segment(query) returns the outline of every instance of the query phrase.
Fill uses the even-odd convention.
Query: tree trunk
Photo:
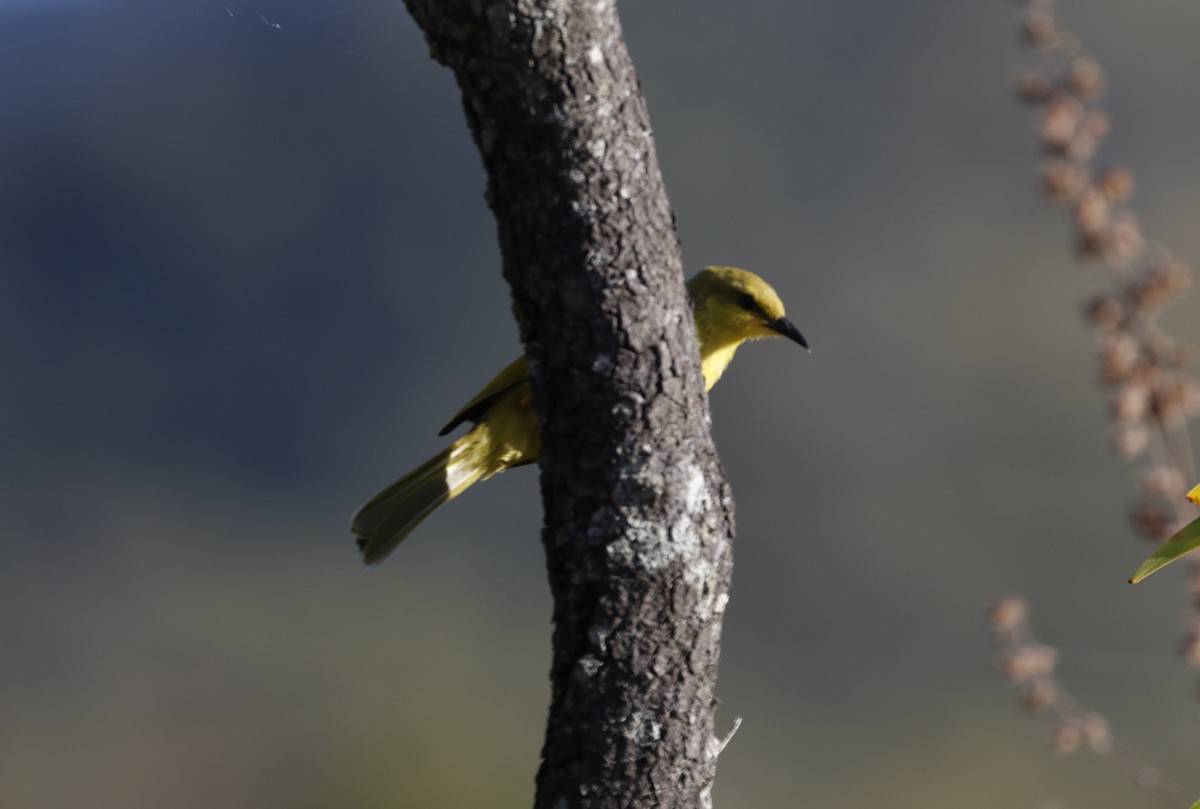
[[[656,159],[647,111],[621,32],[614,0],[405,0],[437,59],[455,71],[469,124],[487,169],[489,203],[497,219],[504,267],[531,367],[544,444],[540,459],[545,515],[543,537],[554,604],[552,701],[537,788],[536,807],[709,807],[718,746],[712,731],[720,629],[731,575],[732,501],[711,440],[709,414],[682,271],[681,251]]]

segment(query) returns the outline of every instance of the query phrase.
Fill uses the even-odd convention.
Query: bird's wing
[[[519,386],[529,384],[529,374],[526,358],[522,356],[507,366],[469,402],[455,414],[441,430],[438,435],[445,435],[466,421],[477,422],[494,403],[497,398]]]

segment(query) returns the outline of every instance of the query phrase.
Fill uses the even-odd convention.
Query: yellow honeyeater
[[[475,425],[453,444],[372,498],[352,518],[351,528],[367,565],[379,562],[436,509],[477,482],[508,468],[536,462],[541,445],[540,428],[533,406],[529,372],[524,356],[507,366],[448,422],[438,435],[444,435],[466,421]],[[717,382],[743,341],[783,335],[807,348],[803,335],[784,315],[784,307],[777,293],[757,275],[738,268],[711,266],[694,276],[687,284],[693,312],[707,391]]]

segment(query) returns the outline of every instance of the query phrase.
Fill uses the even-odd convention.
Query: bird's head
[[[800,331],[786,318],[783,303],[773,288],[757,275],[739,268],[711,265],[688,281],[688,289],[693,305],[702,354],[738,344],[746,340],[783,336],[808,349],[808,344]]]

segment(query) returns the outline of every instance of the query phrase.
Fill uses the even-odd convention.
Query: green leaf
[[[1163,542],[1155,552],[1148,558],[1131,578],[1130,583],[1136,584],[1161,568],[1192,550],[1200,546],[1200,517],[1181,529]],[[1200,809],[1199,803],[1192,809]]]
[[[1193,809],[1200,809],[1200,801],[1198,801],[1190,808]]]

